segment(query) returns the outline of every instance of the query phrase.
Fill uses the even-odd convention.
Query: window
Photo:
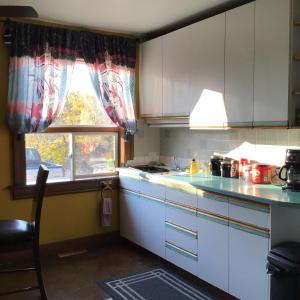
[[[123,155],[125,151],[125,147],[122,142],[122,130],[114,125],[106,114],[102,106],[101,102],[97,99],[92,86],[86,65],[80,61],[75,63],[71,84],[68,95],[63,108],[55,123],[50,126],[45,133],[33,134],[26,134],[25,139],[21,141],[15,138],[15,189],[14,198],[25,197],[29,192],[23,193],[24,189],[30,190],[30,185],[35,184],[38,168],[40,163],[44,163],[49,169],[49,173],[48,182],[53,183],[53,193],[60,193],[63,187],[68,183],[74,187],[74,181],[77,181],[76,188],[76,192],[78,189],[78,181],[82,185],[82,181],[89,182],[89,191],[92,182],[97,186],[97,179],[109,176],[115,175],[116,168],[119,164],[120,160],[124,161]],[[24,168],[23,175],[18,165]],[[58,192],[55,192],[55,183],[58,188]]]

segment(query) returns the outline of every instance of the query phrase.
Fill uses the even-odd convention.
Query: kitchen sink
[[[168,169],[156,166],[144,165],[136,165],[138,166],[134,166],[131,168],[137,169],[144,172],[153,173],[168,173],[169,171]]]

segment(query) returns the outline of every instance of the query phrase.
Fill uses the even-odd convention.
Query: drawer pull
[[[207,219],[211,221],[216,222],[220,224],[228,226],[228,217],[227,217],[213,213],[200,209],[198,209],[197,212],[198,217],[206,218]]]
[[[249,224],[232,219],[229,219],[229,226],[238,230],[244,231],[252,234],[268,238],[270,237],[269,229],[264,228]]]
[[[166,205],[167,205],[176,209],[177,209],[181,210],[185,212],[196,216],[197,212],[197,209],[191,206],[180,204],[178,204],[178,203],[167,200],[165,201]]]
[[[186,250],[171,243],[167,241],[165,241],[165,244],[166,248],[167,248],[180,254],[187,257],[192,259],[196,261],[198,261],[198,255],[194,253],[190,253],[192,252]]]
[[[193,231],[194,230],[189,229],[177,224],[167,221],[165,221],[165,226],[172,229],[182,233],[195,239],[199,238],[197,232]]]

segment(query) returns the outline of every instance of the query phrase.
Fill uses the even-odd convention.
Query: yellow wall
[[[101,228],[99,218],[98,207],[100,194],[95,192],[83,193],[46,197],[42,216],[41,235],[41,243],[45,244],[97,234],[106,231],[111,231],[118,230],[119,226],[118,215],[117,192],[114,196],[113,215],[113,226],[105,230]],[[0,219],[18,218],[28,220],[30,216],[31,208],[31,200],[12,200],[8,188],[11,184],[12,168],[12,154],[11,139],[6,120],[6,107],[8,76],[8,63],[9,57],[8,50],[3,43],[3,23],[0,23],[0,119],[0,215]]]

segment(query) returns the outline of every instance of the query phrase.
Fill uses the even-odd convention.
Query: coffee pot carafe
[[[300,150],[292,149],[287,149],[286,154],[285,165],[281,167],[279,174],[279,178],[285,182],[283,189],[291,189],[300,190]]]

